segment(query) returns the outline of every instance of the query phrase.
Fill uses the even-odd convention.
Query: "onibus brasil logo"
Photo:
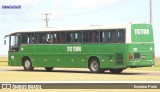
[[[2,84],[2,89],[42,89],[42,85],[40,84],[23,84],[25,83],[19,84],[11,84],[7,83],[9,84]]]
[[[21,9],[21,5],[2,5],[2,9]]]

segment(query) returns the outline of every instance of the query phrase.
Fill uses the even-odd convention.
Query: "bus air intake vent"
[[[116,64],[121,65],[123,65],[123,54],[119,53],[121,54],[116,54],[116,59],[115,57],[116,61]]]

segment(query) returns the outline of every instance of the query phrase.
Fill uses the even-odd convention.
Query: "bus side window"
[[[23,44],[27,44],[28,34],[26,33],[22,33],[21,36],[21,43]]]
[[[42,37],[43,39],[43,33],[36,33],[36,43],[38,44],[42,44],[43,40]]]
[[[81,42],[82,38],[81,32],[74,32],[73,36],[73,40],[72,38],[73,42],[77,43],[81,43],[82,41]]]
[[[117,42],[121,43],[124,42],[125,42],[125,31],[121,29],[122,30],[117,30],[117,37],[116,35],[117,39],[116,38]]]
[[[64,43],[65,39],[65,32],[61,32],[60,38],[61,36],[60,43]]]
[[[34,44],[35,42],[35,40],[34,33],[28,33],[28,37],[27,42],[29,44]]]
[[[66,41],[67,43],[71,43],[73,38],[73,32],[66,32]]]
[[[83,31],[83,42],[91,42],[91,32],[87,31]]]
[[[104,30],[106,31],[101,31],[100,34],[100,42],[105,43],[114,43],[115,42],[114,38],[115,40],[115,30]]]
[[[57,34],[56,33],[52,33],[53,41],[53,43],[57,43]]]
[[[115,36],[116,33],[116,30],[111,30],[109,34],[109,42],[111,43],[115,43],[116,34]]]
[[[99,42],[99,38],[98,31],[93,31],[91,32],[92,36],[91,34],[92,41],[90,42],[94,43]]]
[[[55,43],[60,43],[60,33],[59,32],[56,32],[51,34],[53,37],[53,38],[52,42]]]
[[[101,31],[100,34],[100,42],[106,43],[110,43],[111,41],[111,31],[107,31],[109,30],[105,31]]]
[[[43,43],[46,44],[50,44],[50,40],[51,42],[50,38],[50,34],[48,33],[43,33]]]

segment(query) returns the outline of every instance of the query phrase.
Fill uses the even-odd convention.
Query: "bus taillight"
[[[129,53],[129,59],[133,59],[133,57],[132,53]]]

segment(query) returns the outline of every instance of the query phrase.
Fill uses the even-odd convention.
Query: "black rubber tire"
[[[23,61],[23,67],[25,71],[33,71],[34,67],[32,67],[32,64],[30,59],[29,58],[25,58]]]
[[[100,73],[104,73],[106,70],[107,69],[100,69]]]
[[[113,74],[119,74],[125,69],[110,69],[110,72]]]
[[[96,58],[94,58],[90,60],[89,63],[89,68],[92,73],[100,73],[101,72],[99,60]]]
[[[53,69],[53,67],[45,67],[46,71],[52,71]]]

